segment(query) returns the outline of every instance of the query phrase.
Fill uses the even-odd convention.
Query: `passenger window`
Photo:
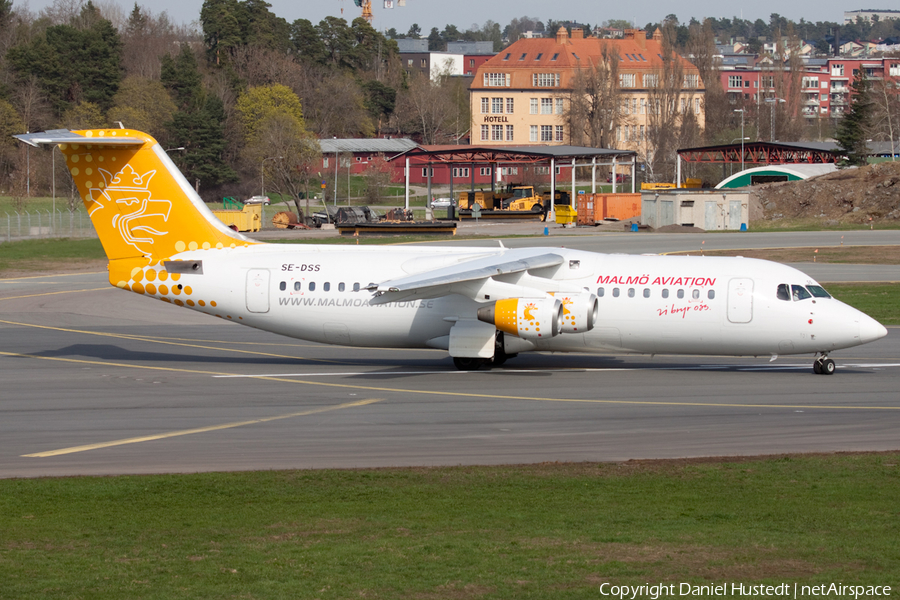
[[[360,284],[357,282],[356,281],[353,285],[353,290],[354,292],[358,292],[360,289]]]
[[[692,298],[695,299],[699,299],[700,295],[700,290],[696,289],[695,288],[692,292]]]
[[[715,297],[715,291],[711,289],[712,290],[709,290],[707,295],[710,300],[714,299]]]
[[[302,287],[302,283],[299,281],[298,281],[294,283],[294,291],[301,291]]]
[[[342,282],[341,281],[338,285],[338,290],[339,292],[343,292],[345,289],[345,284]]]
[[[789,289],[787,284],[779,284],[777,288],[777,299],[786,301],[790,301],[790,296]]]
[[[664,298],[665,299],[669,297],[669,290],[666,288],[662,290],[662,298]]]
[[[603,297],[605,293],[605,288],[601,287],[597,289],[597,296],[599,297]]]
[[[648,288],[644,288],[643,293],[643,297],[646,298],[650,298],[650,289]]]
[[[810,285],[807,288],[813,297],[820,298],[831,298],[830,294],[820,286]]]
[[[286,282],[282,281],[279,286],[279,288],[281,291],[285,291],[286,289]]]
[[[330,291],[330,282],[325,282],[323,285],[323,291],[327,292]]]
[[[310,282],[309,285],[309,290],[310,292],[315,291],[316,284],[314,283],[316,282]]]
[[[613,288],[613,297],[619,297],[620,292],[619,288]]]
[[[633,288],[629,288],[628,291],[628,296],[629,298],[633,298],[635,295],[635,289]]]
[[[684,297],[684,291],[683,289],[679,289],[677,292],[677,298],[679,299],[683,299]]]
[[[792,285],[792,294],[794,301],[799,301],[807,299],[812,297],[810,293],[803,286],[797,285]]]

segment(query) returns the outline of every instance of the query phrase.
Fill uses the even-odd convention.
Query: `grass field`
[[[427,598],[597,598],[600,584],[744,582],[748,584],[792,582],[900,585],[900,512],[896,509],[900,481],[900,453],[721,460],[631,462],[620,464],[549,464],[530,466],[272,472],[0,481],[0,598]]]
[[[750,230],[756,232],[784,232],[819,231],[868,230],[872,229],[879,230],[887,230],[900,229],[900,222],[896,221],[881,220],[876,224],[829,221],[821,218],[811,218],[801,219],[782,219],[770,221],[751,221]]]
[[[57,269],[66,269],[79,266],[88,261],[106,260],[106,257],[99,239],[83,239],[45,238],[4,243],[0,243],[0,276],[9,271],[24,271],[33,270],[45,272]]]

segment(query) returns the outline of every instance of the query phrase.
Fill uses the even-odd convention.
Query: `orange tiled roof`
[[[659,33],[648,39],[641,39],[644,32],[638,31],[636,36],[623,39],[610,39],[569,37],[561,32],[554,38],[520,39],[484,63],[478,70],[470,89],[488,89],[483,83],[482,73],[507,73],[511,75],[510,88],[532,88],[532,73],[560,73],[560,87],[564,89],[570,87],[576,69],[595,65],[600,58],[604,46],[611,46],[617,50],[620,58],[619,73],[634,73],[660,70],[662,66],[662,46]],[[679,55],[685,73],[698,73],[696,67]]]

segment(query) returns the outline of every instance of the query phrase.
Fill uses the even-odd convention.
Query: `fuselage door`
[[[728,297],[728,308],[727,315],[729,322],[736,323],[749,323],[752,319],[752,314],[753,304],[752,300],[753,294],[753,280],[748,278],[737,278],[729,280]]]
[[[269,286],[270,274],[268,269],[250,269],[247,274],[246,291],[246,304],[249,312],[258,313],[267,313],[269,310]]]

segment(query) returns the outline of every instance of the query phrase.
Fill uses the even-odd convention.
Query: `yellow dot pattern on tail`
[[[78,131],[84,138],[59,145],[76,185],[110,262],[110,283],[141,293],[147,293],[147,285],[131,278],[134,269],[158,264],[187,249],[220,249],[253,244],[249,240],[230,231],[215,218],[155,140],[150,136],[133,130],[105,129]],[[103,142],[116,137],[144,140],[144,144],[118,145]],[[154,283],[152,288],[159,292],[161,288]]]

